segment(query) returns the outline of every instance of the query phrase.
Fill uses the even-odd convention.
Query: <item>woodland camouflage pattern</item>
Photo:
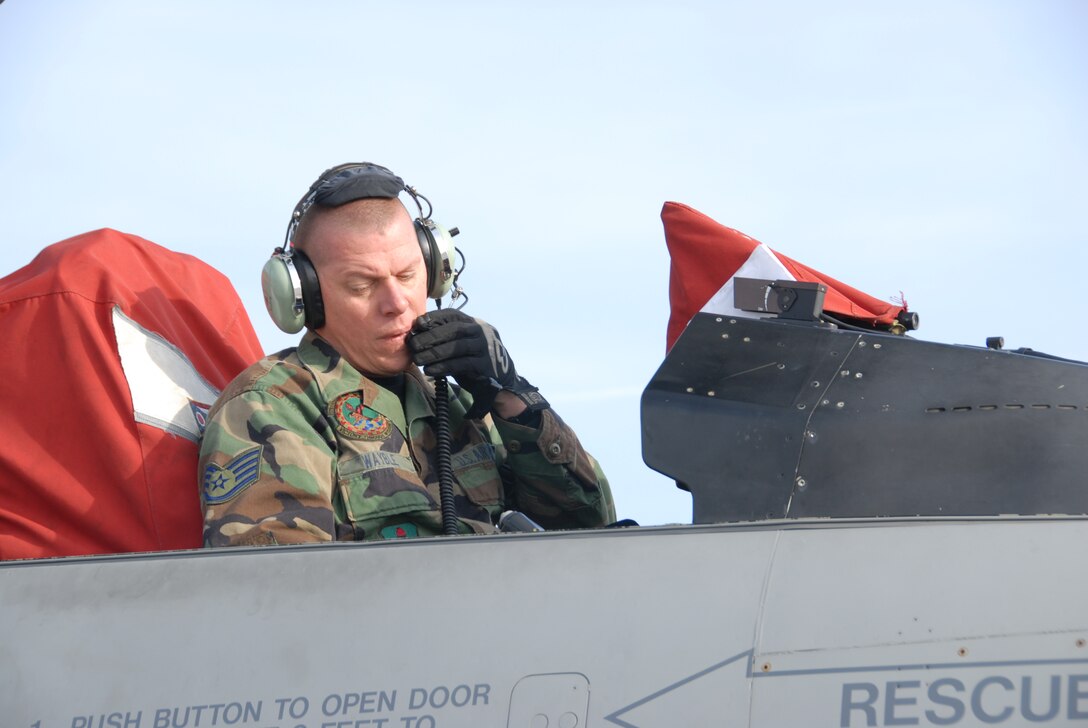
[[[442,534],[433,415],[434,388],[414,366],[405,376],[404,400],[360,374],[321,338],[309,332],[296,348],[276,353],[251,366],[230,384],[212,408],[202,444],[198,472],[205,515],[205,546],[284,544],[338,540],[373,540]],[[572,430],[551,410],[544,410],[538,429],[497,420],[465,420],[472,398],[462,390],[451,395],[450,407],[455,499],[461,533],[492,533],[499,514],[506,509],[520,510],[546,528],[598,527],[616,520],[609,486],[597,462],[584,451]]]

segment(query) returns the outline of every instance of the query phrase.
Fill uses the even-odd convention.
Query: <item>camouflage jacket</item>
[[[198,473],[205,515],[204,540],[207,546],[302,543],[334,540],[369,540],[442,534],[432,384],[415,368],[406,373],[402,398],[362,375],[321,338],[308,332],[297,348],[275,353],[249,367],[226,388],[211,410],[202,443]],[[546,528],[596,527],[616,520],[609,485],[596,461],[584,451],[572,430],[551,410],[544,410],[538,429],[486,417],[481,420],[464,419],[472,397],[452,387],[449,406],[455,501],[461,533],[491,533],[502,510],[519,509]]]

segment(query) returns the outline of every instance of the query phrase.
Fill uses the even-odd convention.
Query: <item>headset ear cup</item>
[[[314,329],[324,327],[325,319],[323,301],[316,271],[306,255],[298,249],[293,249],[288,253],[284,253],[282,248],[278,248],[263,267],[261,277],[262,291],[266,307],[274,323],[285,333],[298,333],[304,325]]]
[[[316,330],[322,328],[325,324],[325,314],[319,279],[315,268],[309,258],[303,251],[292,247],[292,255],[294,266],[300,280],[305,316],[305,323],[308,328]]]
[[[434,299],[440,299],[447,294],[452,286],[453,278],[452,268],[455,251],[452,238],[446,230],[430,220],[415,219],[415,227],[417,236],[422,252],[427,275],[427,297]]]
[[[305,322],[305,312],[296,303],[300,301],[301,289],[296,287],[297,279],[291,264],[282,253],[282,249],[278,248],[276,253],[265,263],[261,273],[262,291],[266,308],[271,318],[278,328],[287,333],[296,333],[301,330]]]

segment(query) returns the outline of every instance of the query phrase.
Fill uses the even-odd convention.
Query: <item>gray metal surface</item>
[[[1088,513],[1088,488],[1084,487],[1088,452],[1088,364],[1018,353],[930,343],[893,335],[840,330],[813,324],[699,314],[691,321],[644,392],[642,400],[643,455],[647,465],[683,483],[693,494],[695,523],[810,517],[943,516]]]
[[[1088,519],[979,519],[968,521],[785,522],[423,540],[389,543],[127,556],[0,564],[0,713],[13,728],[203,728],[229,725],[250,728],[449,728],[457,726],[751,726],[988,725],[996,715],[1009,725],[1024,725],[1025,705],[1032,724],[1067,725],[1088,721],[1088,574],[1081,555],[1088,544]]]

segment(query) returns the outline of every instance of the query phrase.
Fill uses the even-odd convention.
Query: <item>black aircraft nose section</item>
[[[693,523],[812,517],[957,516],[1012,514],[1088,514],[1088,365],[1024,353],[930,343],[894,335],[841,330],[824,324],[699,314],[693,319],[647,387],[642,398],[643,457],[648,466],[672,478],[693,494]]]

